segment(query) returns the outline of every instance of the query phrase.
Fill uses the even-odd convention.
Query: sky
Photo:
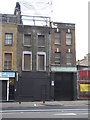
[[[76,60],[80,60],[84,58],[88,52],[88,4],[89,0],[52,0],[52,8],[51,17],[54,22],[59,22],[70,23],[74,23],[75,25],[75,32],[76,48]],[[26,1],[29,1],[29,3],[32,1],[39,1],[37,0],[0,0],[0,13],[5,14],[12,14],[14,13],[14,9],[17,1],[24,1],[22,2]],[[24,8],[22,11],[22,5],[21,7],[21,11],[24,12]],[[47,0],[42,0],[45,1],[49,1]],[[44,12],[44,9],[43,10]]]

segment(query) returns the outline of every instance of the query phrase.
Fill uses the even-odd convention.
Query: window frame
[[[55,52],[54,54],[54,63],[57,64],[61,64],[61,52]],[[55,55],[55,53],[59,53],[60,54],[60,58],[58,57],[56,57],[60,59],[60,61],[59,62],[55,61],[56,60]]]
[[[23,33],[23,46],[30,47],[32,46],[32,37],[31,33]],[[31,36],[31,44],[30,45],[26,45],[24,44],[25,42],[24,43],[25,39],[25,35]]]
[[[54,34],[54,44],[56,45],[60,45],[61,43],[61,32],[59,31],[60,32],[55,31]],[[55,40],[56,39],[55,34],[58,34],[59,36],[59,38],[60,42],[56,43]]]
[[[46,52],[37,52],[37,56],[36,63],[36,70],[39,71],[46,71]],[[39,70],[38,59],[38,55],[44,55],[44,70]]]
[[[70,32],[66,32],[66,44],[67,46],[71,46],[72,44],[72,33]],[[70,35],[71,33],[71,44],[67,44],[67,34],[69,34]],[[69,37],[68,39],[70,39]]]
[[[39,47],[45,47],[47,45],[40,45],[42,46],[38,45],[38,39],[39,37],[38,36],[44,36],[44,41],[45,39],[45,34],[43,34],[37,33],[37,45]],[[45,42],[45,44],[46,44],[46,43]]]
[[[13,45],[13,40],[14,40],[13,37],[14,36],[12,32],[5,32],[4,44],[5,46],[12,46]],[[11,35],[12,39],[8,39],[9,42],[6,42],[8,40],[6,39],[6,35]],[[11,41],[11,42],[10,42]],[[10,43],[9,42],[10,42]]]
[[[3,70],[6,71],[12,71],[13,69],[13,52],[4,52],[3,55]],[[5,69],[5,54],[11,54],[12,55],[11,58],[12,56],[11,61],[11,69],[9,70],[10,69]]]
[[[66,65],[71,66],[72,66],[72,56],[72,52],[68,53],[70,52],[66,52]],[[67,62],[67,54],[71,54],[71,60],[69,56],[69,59],[71,62]]]
[[[28,51],[23,51],[22,56],[22,71],[32,71],[32,52]],[[30,69],[31,70],[26,70],[24,67],[24,56],[25,54],[29,55],[28,54],[31,56]]]

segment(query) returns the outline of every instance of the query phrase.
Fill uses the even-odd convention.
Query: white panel
[[[59,48],[58,49],[57,47],[56,52],[59,52]]]
[[[9,78],[0,78],[0,80],[9,80]]]
[[[70,29],[68,29],[68,33],[70,33]]]
[[[9,81],[7,81],[7,102],[9,99]]]
[[[68,50],[69,54],[71,51],[69,48]]]
[[[21,10],[23,15],[39,16],[45,16],[50,17],[51,15],[52,4],[52,0],[18,0],[21,6]]]

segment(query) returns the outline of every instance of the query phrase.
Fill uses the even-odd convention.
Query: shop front
[[[7,101],[14,100],[14,86],[15,76],[15,72],[0,72],[0,101]]]

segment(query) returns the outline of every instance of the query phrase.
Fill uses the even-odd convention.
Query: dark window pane
[[[72,43],[72,38],[71,33],[66,33],[66,45],[71,45]]]
[[[31,45],[31,35],[27,34],[24,34],[24,45],[29,46],[27,45]]]
[[[12,53],[5,53],[4,60],[4,70],[11,70],[12,68]]]
[[[66,53],[66,64],[68,65],[72,65],[72,53]]]
[[[45,46],[45,36],[43,35],[38,35],[38,46],[41,47]]]
[[[55,52],[55,63],[60,64],[60,61],[61,57],[60,59],[61,55],[60,52]]]
[[[60,35],[61,34],[57,32],[57,34],[55,31],[55,44],[60,44],[61,40]]]

